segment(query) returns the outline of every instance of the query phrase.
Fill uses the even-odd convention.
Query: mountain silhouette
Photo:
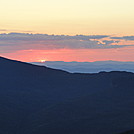
[[[134,74],[129,72],[121,72],[115,71],[107,73],[108,72],[102,72],[94,74],[70,73],[62,70],[58,70],[42,66],[33,65],[28,63],[6,59],[7,58],[0,57],[0,127],[0,133],[3,134],[70,134],[115,134],[127,131],[133,129],[134,119]]]
[[[119,134],[134,134],[134,130],[130,130],[122,133]]]

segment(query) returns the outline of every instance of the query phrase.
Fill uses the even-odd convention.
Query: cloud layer
[[[117,39],[130,40],[134,40],[134,36],[123,36],[121,37],[111,37],[111,39]]]
[[[118,37],[111,37],[111,40],[106,40],[106,38],[110,38],[110,36],[106,35],[88,35],[90,36],[80,35],[71,36],[65,35],[56,35],[38,34],[19,33],[10,33],[8,34],[0,34],[0,53],[3,53],[21,50],[28,50],[32,49],[32,50],[36,49],[41,50],[62,49],[107,49],[116,48],[120,48],[128,46],[129,45],[118,45],[118,42],[120,41],[116,41],[113,39],[122,39]],[[126,36],[125,36],[121,38],[125,38],[130,39],[132,40],[133,36],[130,37]]]

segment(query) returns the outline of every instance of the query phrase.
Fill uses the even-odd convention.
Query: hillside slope
[[[61,70],[57,70],[49,68],[42,66],[31,65],[31,64],[11,60],[0,57],[0,124],[0,133],[5,134],[9,133],[12,134],[75,134],[73,133],[80,134],[111,134],[118,133],[132,129],[133,129],[134,119],[134,77],[134,73],[124,72],[108,72],[110,73],[103,72],[96,74],[74,74],[66,72]]]

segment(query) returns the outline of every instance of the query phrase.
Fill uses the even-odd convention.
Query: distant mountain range
[[[27,63],[11,60],[1,57],[0,58],[0,134],[118,134],[130,130],[134,129],[134,73],[117,71],[107,72],[102,72],[94,74],[70,73],[60,70],[56,69],[52,69],[44,66],[39,66]]]
[[[134,72],[134,62],[127,62],[111,61],[104,61],[88,62],[72,62],[56,61],[47,61],[45,62],[32,62],[32,64],[40,65],[49,67],[57,69],[61,69],[66,71],[74,73],[74,72],[85,73],[97,73],[101,71],[107,71],[105,72],[116,71],[123,71]]]

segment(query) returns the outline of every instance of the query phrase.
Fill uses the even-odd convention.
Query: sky
[[[133,9],[134,1],[132,0],[1,0],[0,5],[0,55],[6,57],[24,61],[33,61],[48,60],[53,61],[57,60],[70,61],[88,61],[107,60],[130,61],[134,61],[134,55],[133,57],[134,49],[134,41],[133,37],[134,25],[134,7]],[[97,39],[98,35],[105,36],[101,38],[98,38]],[[82,35],[86,37],[79,37],[76,35]],[[92,36],[95,35],[96,37],[92,38],[88,36]],[[7,33],[4,36],[3,33]],[[17,33],[15,34],[9,34],[11,33]]]

